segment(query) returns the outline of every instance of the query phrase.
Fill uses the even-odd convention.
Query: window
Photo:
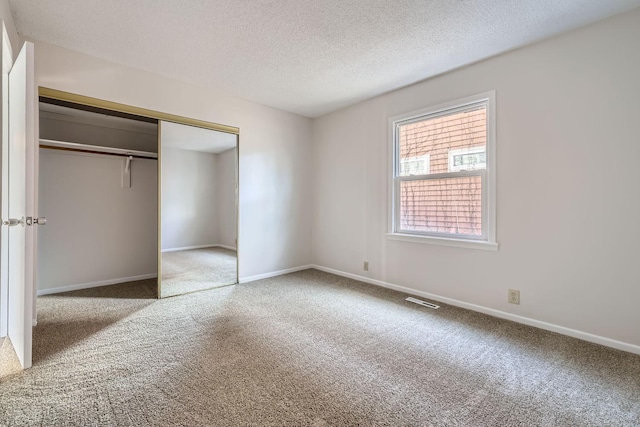
[[[491,92],[391,119],[393,146],[392,216],[390,238],[423,242],[495,249],[495,189],[494,132],[494,93]]]
[[[407,157],[400,159],[400,167],[401,175],[405,176],[412,175],[421,175],[428,174],[430,170],[430,156],[428,155],[419,156]]]
[[[449,160],[448,165],[448,172],[455,172],[469,170],[479,170],[486,169],[486,146],[476,146],[476,147],[453,149],[449,150],[448,155]]]

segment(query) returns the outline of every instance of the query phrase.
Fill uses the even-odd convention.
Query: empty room
[[[2,36],[0,212],[0,426],[640,426],[640,247],[640,0],[390,1],[196,1],[0,0]]]

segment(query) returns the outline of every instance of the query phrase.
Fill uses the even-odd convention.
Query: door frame
[[[8,109],[9,104],[8,83],[8,74],[14,63],[13,49],[4,22],[2,22],[2,46],[0,72],[2,73],[0,78],[1,90],[0,111],[1,127],[2,151],[0,158],[2,162],[0,168],[2,175],[0,179],[1,184],[0,195],[4,198],[8,190],[8,146],[9,142]],[[4,337],[8,335],[8,261],[8,231],[5,227],[0,227],[0,337]],[[0,199],[1,214],[2,218],[8,218],[8,206],[5,206]]]
[[[236,184],[237,188],[236,199],[236,283],[239,283],[240,247],[239,230],[240,207],[239,198],[239,177],[240,131],[238,127],[201,120],[119,103],[39,86],[38,91],[39,98],[45,98],[98,109],[134,115],[157,120],[158,124],[158,185],[157,218],[158,224],[157,247],[158,265],[157,298],[161,298],[161,189],[161,170],[160,121],[165,121],[207,129],[236,135]]]

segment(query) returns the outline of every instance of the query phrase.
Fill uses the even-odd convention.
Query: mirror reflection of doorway
[[[237,166],[238,152],[237,135],[228,133],[163,121],[160,125],[161,197],[161,218],[160,295],[166,297],[233,284],[237,283]]]

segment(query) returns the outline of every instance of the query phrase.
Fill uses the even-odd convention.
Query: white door
[[[35,317],[34,296],[34,257],[35,237],[31,219],[35,216],[37,148],[36,141],[36,98],[34,78],[34,51],[32,43],[25,42],[9,73],[8,93],[9,97],[8,114],[9,133],[8,144],[8,217],[3,218],[3,232],[8,232],[8,264],[1,268],[8,268],[8,335],[24,369],[32,366],[32,328]]]

